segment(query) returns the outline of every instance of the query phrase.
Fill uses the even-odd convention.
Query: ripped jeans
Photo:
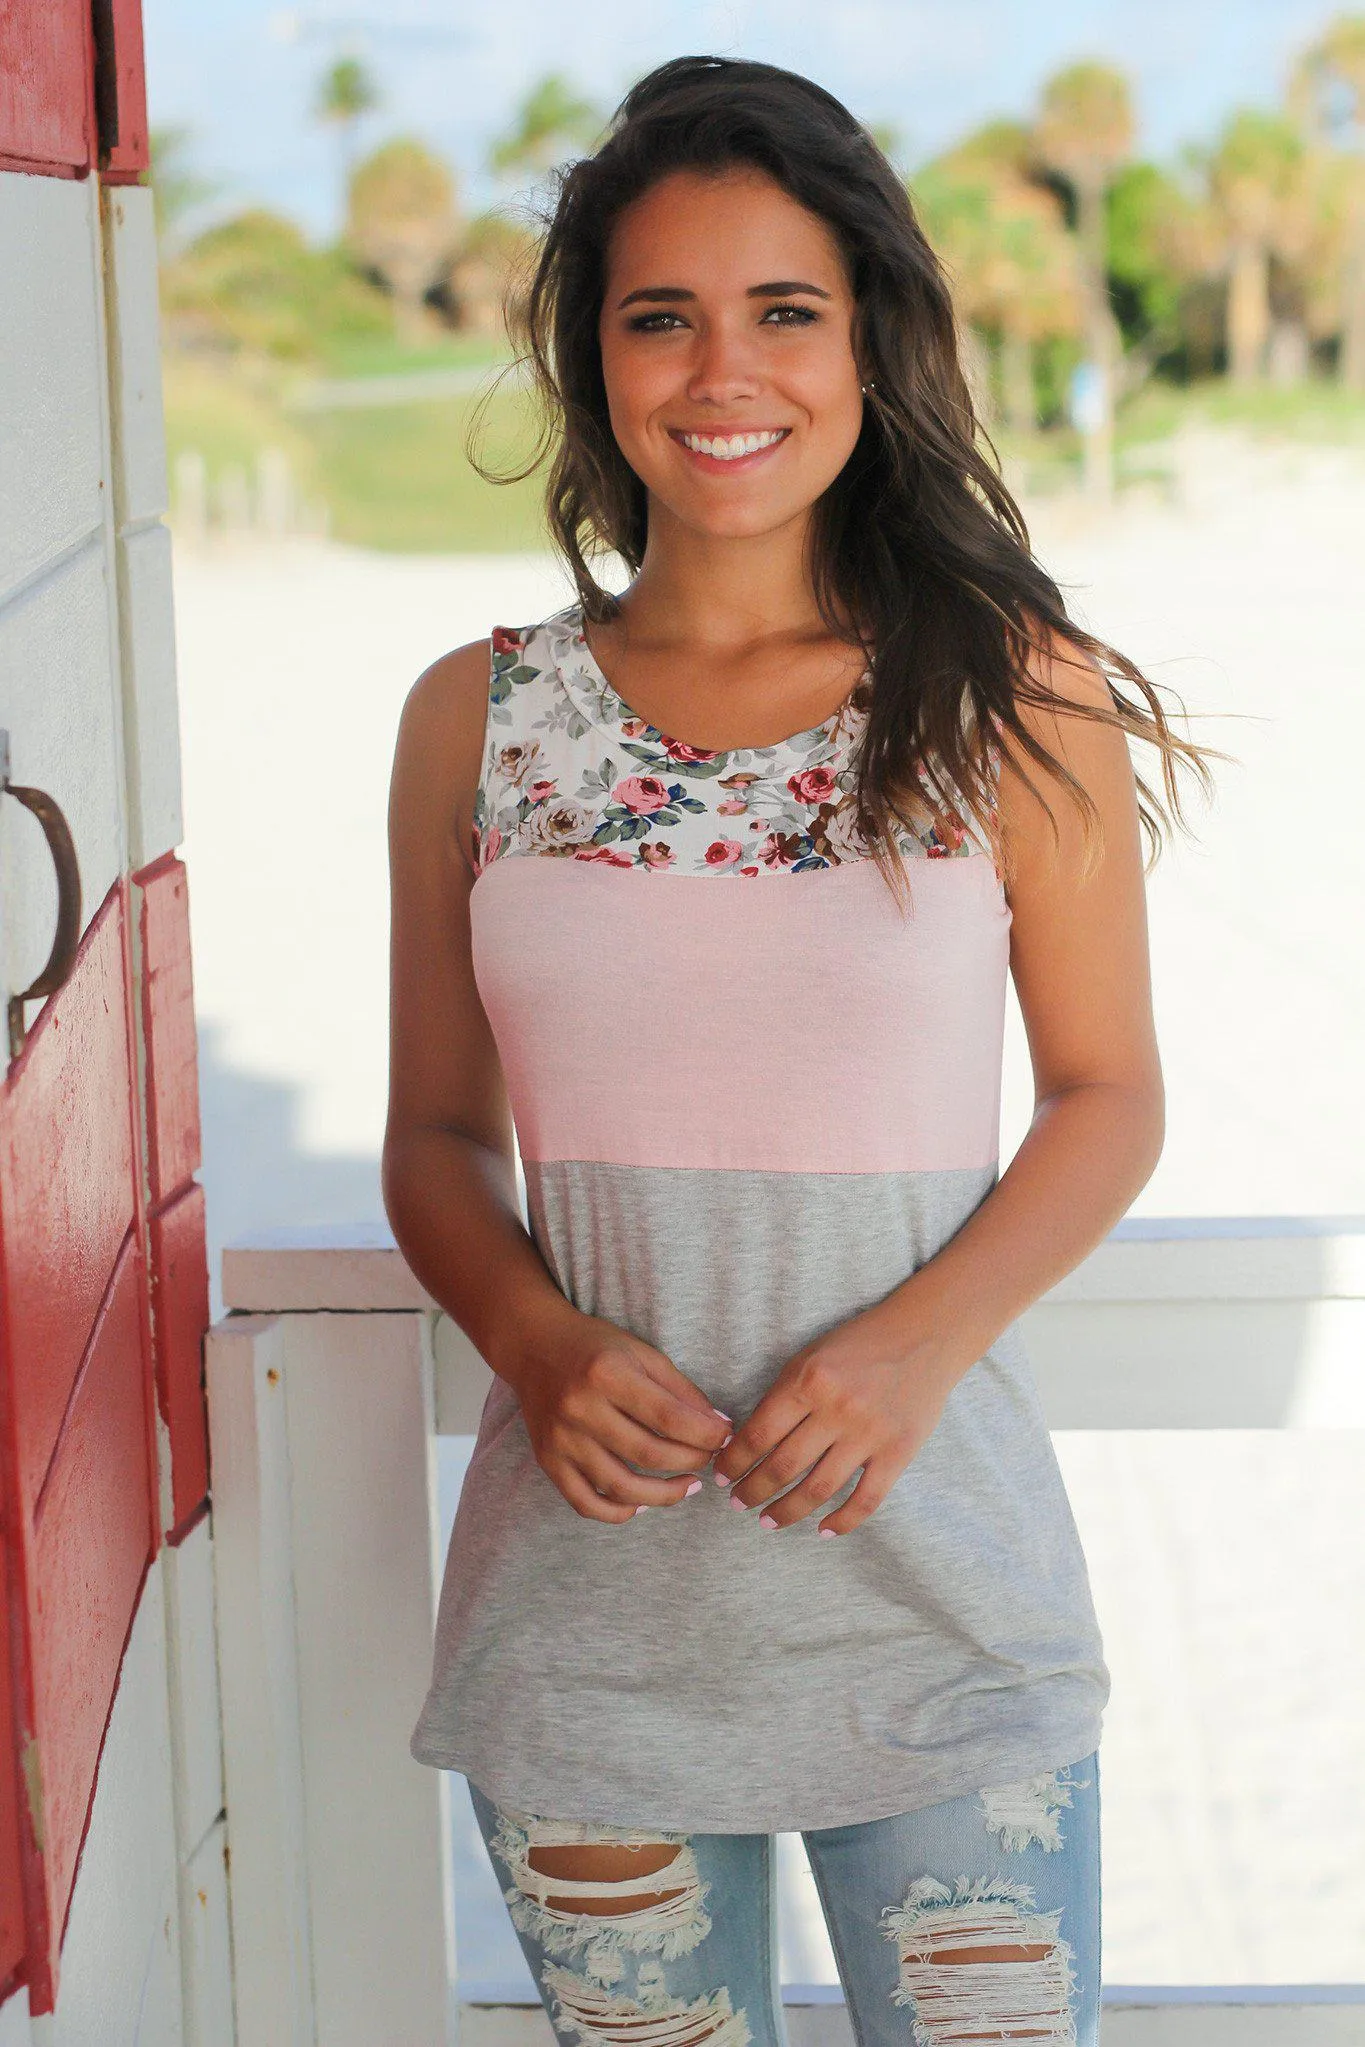
[[[1035,2040],[1097,2047],[1100,1997],[1100,1873],[1098,1753],[1066,1769],[871,1822],[803,1833],[858,2047],[956,2047],[956,2043]],[[547,1819],[498,1808],[470,1784],[475,1813],[535,1982],[562,2047],[786,2047],[778,1974],[772,1835],[633,1831]]]

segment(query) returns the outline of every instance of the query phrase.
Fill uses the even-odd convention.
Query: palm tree
[[[489,159],[491,169],[498,174],[541,176],[557,162],[588,148],[597,138],[605,122],[596,105],[579,95],[560,73],[545,75],[523,99],[506,134],[492,148]]]
[[[1235,385],[1256,383],[1264,374],[1271,323],[1270,280],[1272,257],[1290,261],[1303,252],[1311,226],[1306,156],[1302,135],[1289,118],[1246,108],[1232,114],[1208,163],[1210,194],[1225,246],[1228,280],[1226,327],[1230,376]]]
[[[919,173],[913,181],[914,197],[929,236],[952,276],[957,313],[965,325],[999,335],[1002,409],[1007,426],[1025,433],[1037,425],[1034,348],[1039,341],[1077,332],[1081,302],[1074,244],[1066,232],[1057,195],[1028,178],[1030,151],[1028,130],[1001,121],[977,132]]]
[[[1311,137],[1320,144],[1351,153],[1351,161],[1336,164],[1333,183],[1339,204],[1340,335],[1339,376],[1350,387],[1365,390],[1365,177],[1357,155],[1365,141],[1365,14],[1340,16],[1302,56],[1291,79],[1290,105]]]
[[[1086,442],[1087,485],[1096,495],[1107,496],[1113,487],[1113,395],[1120,343],[1108,293],[1105,200],[1111,181],[1131,151],[1135,125],[1128,84],[1122,73],[1098,62],[1081,62],[1057,74],[1044,87],[1033,135],[1040,162],[1066,182],[1074,195],[1083,299],[1083,320],[1087,354],[1096,386],[1096,407]]]
[[[337,59],[327,68],[320,82],[315,103],[316,118],[337,129],[340,143],[342,194],[348,194],[354,169],[359,125],[364,116],[380,105],[381,95],[372,73],[358,56],[348,55]]]

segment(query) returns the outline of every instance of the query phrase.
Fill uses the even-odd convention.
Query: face
[[[854,303],[839,246],[830,228],[759,171],[738,170],[712,176],[681,170],[660,181],[619,215],[610,241],[599,337],[611,423],[622,453],[651,494],[651,518],[658,506],[689,527],[719,536],[756,536],[803,517],[843,468],[861,431],[864,401],[851,339]],[[760,436],[759,447],[735,453],[738,437]]]

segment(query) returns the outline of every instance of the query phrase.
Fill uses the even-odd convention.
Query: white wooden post
[[[429,1678],[437,1573],[434,1537],[435,1433],[431,1314],[411,1308],[398,1312],[324,1312],[228,1317],[209,1336],[208,1378],[231,1897],[239,2040],[302,2047],[375,2047],[376,2042],[446,2043],[455,1962],[447,1780],[411,1760],[407,1743]]]

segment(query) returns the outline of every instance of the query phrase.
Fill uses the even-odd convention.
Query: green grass
[[[1316,377],[1298,386],[1237,388],[1219,378],[1183,388],[1151,385],[1137,395],[1121,417],[1121,429],[1126,438],[1149,440],[1165,437],[1187,423],[1243,428],[1259,437],[1315,442],[1359,441],[1365,438],[1365,395]]]
[[[333,536],[359,546],[398,552],[506,552],[544,548],[540,478],[502,487],[485,482],[468,462],[464,443],[478,404],[477,393],[446,400],[318,412],[286,411],[283,373],[215,367],[169,355],[164,370],[171,459],[183,448],[199,448],[214,479],[232,462],[250,469],[260,448],[273,444],[289,455],[301,494],[328,505]],[[1163,480],[1162,444],[1187,424],[1237,428],[1261,437],[1321,444],[1365,444],[1365,397],[1318,380],[1294,389],[1235,390],[1219,380],[1189,387],[1149,384],[1122,408],[1117,428],[1120,488]],[[498,349],[477,337],[457,337],[430,349],[402,349],[395,341],[358,340],[329,359],[328,374],[358,376],[498,360]],[[1000,454],[1023,464],[1030,493],[1072,488],[1080,475],[1079,438],[1067,428],[1023,439],[999,433]],[[533,446],[532,416],[525,389],[509,382],[484,408],[483,459],[497,465],[527,459]]]
[[[406,343],[393,336],[349,335],[340,334],[327,337],[320,349],[320,366],[323,376],[342,378],[395,375],[471,365],[490,364],[508,354],[506,344],[495,336],[449,334],[422,345]]]
[[[260,449],[274,445],[287,454],[301,495],[327,504],[333,537],[361,546],[400,552],[501,552],[546,547],[537,480],[500,487],[483,481],[468,460],[464,445],[479,401],[476,393],[448,400],[318,412],[293,412],[284,407],[285,378],[259,369],[250,374],[170,355],[163,365],[168,447],[172,468],[179,451],[195,448],[204,456],[212,485],[230,464],[251,470]],[[477,447],[488,464],[523,464],[534,446],[532,420],[524,389],[511,384],[487,404]],[[369,373],[389,373],[393,357],[376,356]],[[424,355],[416,366],[435,367]]]
[[[292,419],[279,408],[272,379],[232,373],[200,361],[167,354],[162,363],[168,456],[173,472],[176,456],[184,450],[197,450],[204,458],[211,478],[218,477],[227,466],[237,464],[250,470],[261,448],[279,446],[289,458],[301,487],[309,492],[318,489],[313,448]]]
[[[305,418],[325,498],[331,507],[333,535],[359,545],[408,552],[506,552],[546,547],[538,480],[501,486],[485,482],[466,459],[465,440],[475,412],[474,398],[319,413]],[[526,399],[514,392],[497,395],[482,415],[485,427],[476,448],[486,465],[524,464],[534,445]]]

